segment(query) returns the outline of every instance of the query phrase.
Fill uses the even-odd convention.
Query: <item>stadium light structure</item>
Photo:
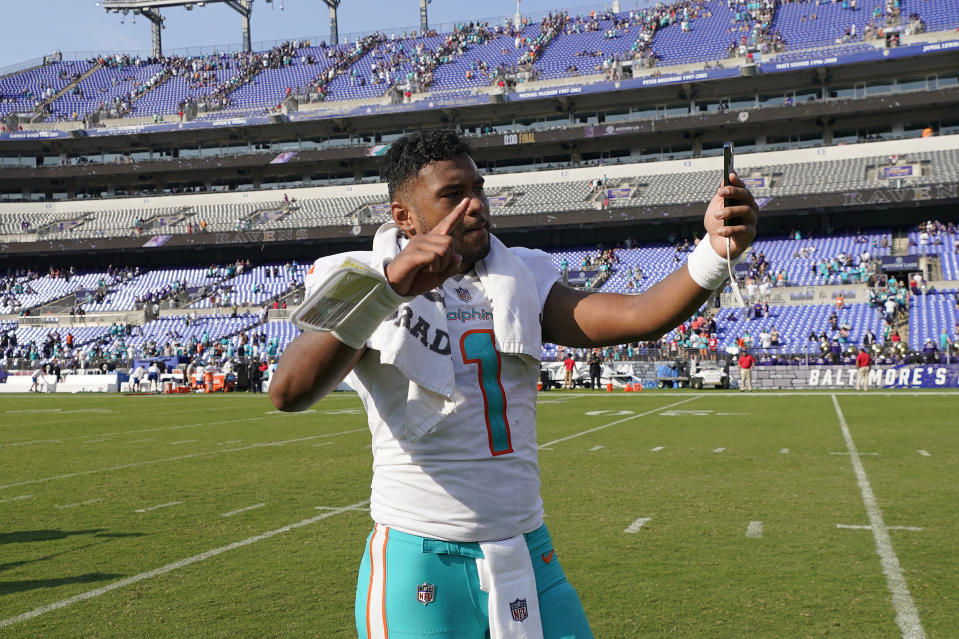
[[[338,29],[337,10],[342,0],[323,0],[325,4],[329,7],[330,19],[330,44],[335,46],[338,42]]]
[[[162,40],[161,33],[164,19],[160,14],[160,9],[165,8],[182,6],[188,10],[214,3],[223,3],[241,14],[243,46],[245,51],[251,51],[251,41],[250,18],[252,11],[253,0],[102,0],[97,4],[108,12],[117,13],[121,12],[125,15],[129,12],[142,15],[152,22],[152,54],[156,57],[162,56]]]
[[[428,17],[427,6],[432,0],[420,0],[420,14],[421,34],[425,35],[428,30]]]

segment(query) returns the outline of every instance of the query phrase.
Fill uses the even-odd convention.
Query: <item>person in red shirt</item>
[[[744,351],[740,356],[738,360],[738,364],[740,371],[740,382],[739,389],[741,392],[746,390],[748,385],[748,391],[753,391],[752,380],[752,368],[755,364],[755,360],[752,355]]]
[[[569,353],[564,361],[565,372],[564,387],[566,389],[570,389],[574,388],[573,373],[575,366],[575,360],[571,354]]]
[[[869,384],[869,373],[871,365],[871,357],[865,349],[859,351],[856,359],[857,375],[855,387],[858,390],[867,391]]]

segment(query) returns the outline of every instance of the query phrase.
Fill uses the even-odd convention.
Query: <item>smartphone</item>
[[[729,173],[735,172],[734,163],[734,146],[732,142],[724,142],[723,151],[723,186],[730,186]],[[724,220],[724,226],[736,226],[741,224],[741,218],[728,218]],[[732,206],[738,204],[735,200],[724,198],[723,207]]]

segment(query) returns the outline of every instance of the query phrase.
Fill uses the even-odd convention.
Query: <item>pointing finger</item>
[[[449,235],[454,227],[465,215],[469,207],[470,198],[464,198],[455,208],[430,231],[430,234],[434,234]]]

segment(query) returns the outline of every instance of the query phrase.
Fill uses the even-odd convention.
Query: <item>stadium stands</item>
[[[648,67],[648,58],[656,59],[658,67],[724,61],[742,45],[768,53],[785,48],[781,60],[804,59],[813,50],[819,56],[868,50],[872,45],[862,42],[868,32],[909,23],[908,15],[918,14],[926,31],[948,30],[959,26],[958,0],[929,0],[899,8],[882,0],[846,0],[834,3],[800,2],[729,3],[713,0],[697,3],[681,1],[618,13],[552,14],[541,23],[533,21],[516,32],[507,20],[503,25],[460,24],[453,32],[401,38],[376,33],[350,45],[316,46],[309,43],[286,43],[269,51],[154,60],[131,59],[124,56],[100,58],[96,69],[50,105],[50,119],[80,119],[102,107],[120,107],[119,115],[174,115],[184,103],[216,96],[215,106],[250,113],[278,106],[289,94],[321,91],[326,101],[380,98],[392,84],[403,90],[444,92],[482,89],[496,83],[505,74],[519,72],[518,80],[567,78],[602,73],[618,62]],[[75,78],[94,67],[89,61],[56,62],[0,79],[0,114],[34,111],[38,101],[70,86]]]

